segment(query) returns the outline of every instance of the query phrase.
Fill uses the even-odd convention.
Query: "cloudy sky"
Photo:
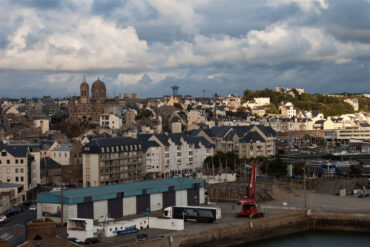
[[[233,93],[241,94],[246,89],[272,88],[276,85],[305,88],[309,92],[370,92],[370,0],[173,0],[127,0],[123,1],[101,0],[0,0],[0,97],[62,96],[79,95],[79,86],[85,73],[89,85],[98,77],[107,84],[108,95],[137,92],[142,97],[169,95],[173,84],[180,85],[180,94],[203,95],[202,89],[206,89],[206,96],[216,92],[222,95]]]

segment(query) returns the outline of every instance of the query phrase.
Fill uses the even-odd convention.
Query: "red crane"
[[[256,170],[257,166],[256,162],[253,162],[252,164],[250,178],[247,189],[247,198],[239,199],[238,204],[242,206],[241,209],[240,214],[239,212],[238,217],[239,217],[259,218],[264,216],[264,214],[258,210],[258,206],[255,200],[256,190]]]

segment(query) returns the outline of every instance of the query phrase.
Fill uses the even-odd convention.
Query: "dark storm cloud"
[[[346,41],[356,41],[361,42],[370,43],[370,2],[365,0],[352,1],[332,0],[329,3],[329,7],[324,11],[322,15],[322,19],[323,25],[328,32],[332,34],[339,39]]]
[[[296,0],[174,1],[149,0],[141,1],[76,0],[54,1],[42,0],[30,1],[3,1],[0,11],[0,97],[40,96],[44,95],[59,96],[77,95],[84,73],[90,85],[98,76],[107,84],[108,95],[136,92],[143,96],[159,96],[171,94],[171,85],[179,85],[181,94],[202,95],[205,88],[207,95],[236,93],[241,94],[246,89],[271,88],[276,85],[305,88],[308,92],[359,92],[370,91],[370,2],[363,0],[312,0],[300,1]]]

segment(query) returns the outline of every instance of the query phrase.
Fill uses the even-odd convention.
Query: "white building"
[[[63,143],[58,145],[60,146],[55,148],[56,149],[51,150],[51,158],[57,162],[61,165],[66,166],[66,165],[70,165],[70,160],[72,148],[72,144],[70,143]]]
[[[34,125],[36,128],[40,128],[42,133],[45,133],[49,131],[50,122],[49,119],[45,118],[37,118],[39,119],[34,119]]]
[[[192,123],[202,123],[206,121],[206,119],[203,112],[201,112],[196,110],[192,110],[188,112],[187,117],[188,125],[190,125]]]
[[[359,109],[359,104],[358,99],[345,99],[344,102],[348,103],[353,107],[354,111],[358,111]]]
[[[282,117],[286,117],[291,118],[296,116],[296,109],[294,107],[293,103],[289,102],[286,102],[284,101],[279,104],[279,110],[281,111],[281,115]]]
[[[39,168],[39,151],[35,149],[35,153],[38,153],[38,157],[34,157],[31,153],[30,146],[26,145],[17,145],[13,144],[3,145],[0,144],[0,182],[19,184],[23,185],[23,193],[20,193],[18,204],[26,200],[26,192],[32,187],[34,182],[40,179]],[[37,169],[33,172],[32,169]],[[38,173],[38,178],[37,175],[37,171]],[[35,163],[38,162],[38,164]]]
[[[117,106],[111,106],[113,107],[108,107],[104,109],[104,113],[100,115],[100,126],[104,126],[111,129],[119,129],[121,128],[123,124],[122,115],[122,108]]]
[[[258,98],[254,98],[254,101],[256,104],[261,106],[270,104],[270,98],[268,97],[256,97]]]
[[[162,149],[158,143],[153,141],[147,141],[142,145],[143,155],[143,168],[144,166],[146,176],[152,178],[161,178],[163,173],[162,174],[162,170],[164,170],[163,163],[162,159],[164,159],[164,156],[160,154],[162,154]]]
[[[166,177],[173,176],[179,174],[185,174],[194,172],[200,169],[203,165],[204,160],[209,156],[214,155],[214,149],[213,145],[202,136],[189,136],[183,133],[177,133],[179,134],[157,135],[140,135],[138,140],[146,141],[148,140],[157,142],[161,148],[161,156],[165,158],[160,158],[161,164],[162,162],[161,169],[162,177]]]

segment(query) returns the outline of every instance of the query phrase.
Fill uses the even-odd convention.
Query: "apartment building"
[[[181,133],[171,134],[139,135],[138,137],[142,142],[152,141],[156,142],[160,147],[160,152],[159,154],[161,158],[159,159],[161,170],[161,177],[168,177],[180,174],[190,173],[201,169],[204,161],[209,156],[214,155],[214,145],[205,137],[196,135],[202,131],[190,131]]]
[[[215,127],[207,130],[207,134],[212,138],[213,138],[216,144],[216,151],[225,153],[230,152],[234,152],[242,158],[257,157],[269,157],[274,156],[276,152],[275,147],[276,138],[276,133],[270,126],[256,125],[249,126],[229,126]],[[249,147],[246,143],[250,144]],[[253,148],[250,148],[252,144]]]
[[[125,137],[94,139],[82,147],[83,182],[83,186],[87,187],[130,182],[142,180],[144,174],[143,163],[142,142],[136,139]]]
[[[353,127],[351,128],[340,129],[334,130],[325,130],[324,133],[324,139],[327,140],[331,141],[340,140],[349,140],[353,139],[362,140],[370,140],[370,127],[363,127],[365,128],[359,127]]]
[[[23,191],[20,196],[20,201],[22,202],[26,200],[26,193],[32,186],[33,179],[32,175],[36,176],[35,172],[32,171],[32,166],[37,166],[35,160],[34,156],[32,156],[30,151],[30,147],[26,145],[0,144],[0,182],[19,184],[23,186]],[[34,181],[34,184],[38,181]]]
[[[248,158],[246,159],[261,157],[273,157],[275,154],[275,142],[265,136],[264,135],[261,131],[257,130],[256,130],[251,131],[242,138],[239,143],[239,158]]]
[[[143,161],[144,165],[143,166],[145,170],[145,176],[149,178],[153,178],[154,179],[163,177],[162,176],[162,160],[163,158],[161,154],[162,153],[162,149],[160,145],[157,142],[153,141],[147,141],[143,143],[142,147],[143,157]]]

